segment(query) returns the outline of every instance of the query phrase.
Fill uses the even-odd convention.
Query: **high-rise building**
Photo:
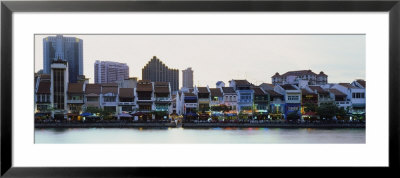
[[[83,40],[75,37],[63,37],[63,35],[58,35],[54,36],[49,36],[43,39],[43,74],[50,74],[51,70],[51,65],[52,61],[60,59],[68,62],[69,83],[76,83],[79,75],[83,75]]]
[[[60,60],[56,60],[58,61],[52,61],[51,68],[51,80],[50,95],[51,105],[54,110],[52,112],[52,116],[57,119],[63,119],[64,115],[65,113],[66,115],[67,107],[67,100],[68,78],[68,64],[66,61]]]
[[[96,60],[95,64],[94,65],[94,73],[95,83],[112,83],[125,80],[129,78],[129,68],[126,63],[122,63],[107,61],[102,61]]]
[[[179,90],[179,70],[177,69],[170,69],[164,64],[155,56],[153,56],[153,58],[143,67],[142,72],[142,79],[144,80],[148,80],[152,82],[169,82],[171,87],[171,92],[175,92]]]
[[[183,86],[181,87],[186,88],[193,88],[193,71],[191,67],[187,68],[186,70],[182,70],[182,74],[183,80],[182,78]]]

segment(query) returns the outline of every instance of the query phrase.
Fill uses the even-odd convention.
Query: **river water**
[[[195,128],[139,128],[69,128],[65,129],[61,128],[35,128],[35,144],[43,143],[50,144],[140,144],[244,144],[248,143],[255,144],[343,144],[353,143],[358,144],[364,144],[366,141],[365,129],[356,128],[334,129],[310,128],[297,128],[293,129],[275,128],[205,128],[201,129]]]

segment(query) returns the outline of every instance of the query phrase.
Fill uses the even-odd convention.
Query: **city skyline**
[[[141,69],[155,55],[167,65],[182,71],[190,66],[196,74],[193,85],[214,87],[217,81],[227,82],[232,79],[245,79],[257,85],[264,83],[271,83],[271,78],[276,72],[283,73],[287,71],[311,69],[316,72],[324,71],[330,78],[329,83],[350,82],[356,79],[365,79],[365,35],[63,35],[67,37],[77,37],[84,41],[83,54],[85,76],[90,79],[90,83],[94,83],[94,72],[92,67],[96,60],[104,60],[125,63],[131,68],[129,75],[142,80]],[[35,35],[35,72],[42,69],[43,57],[43,44],[40,44],[45,37],[54,35]],[[182,77],[179,77],[179,83],[183,84]]]

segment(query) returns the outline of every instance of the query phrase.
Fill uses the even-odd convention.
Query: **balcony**
[[[135,105],[135,102],[119,102],[118,105],[126,106],[129,105]]]
[[[83,100],[67,100],[67,103],[72,104],[83,104],[84,103]]]
[[[172,101],[170,97],[156,97],[155,100],[157,102],[171,102]]]
[[[137,102],[152,102],[155,100],[151,97],[138,97]]]
[[[197,103],[185,103],[185,107],[188,108],[197,108]]]

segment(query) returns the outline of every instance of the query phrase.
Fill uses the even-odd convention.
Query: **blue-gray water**
[[[173,128],[157,129],[127,128],[69,128],[65,129],[57,128],[35,128],[35,143],[58,144],[86,144],[90,143],[99,144],[178,144],[243,144],[247,143],[256,144],[277,144],[281,143],[290,144],[308,144],[306,143],[317,144],[323,143],[327,144],[354,143],[361,144],[365,143],[366,138],[365,129],[356,128],[336,129],[320,129],[302,128],[294,129],[272,128],[215,128],[203,129]]]

